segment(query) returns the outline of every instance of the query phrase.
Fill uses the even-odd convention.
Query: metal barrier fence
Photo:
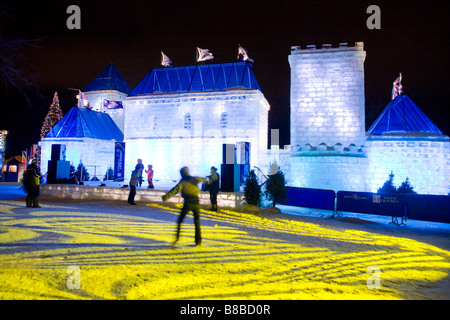
[[[405,204],[406,214],[409,219],[435,222],[450,223],[450,196],[432,195],[405,194],[403,197]]]
[[[335,192],[332,190],[312,189],[308,188],[286,187],[288,191],[287,196],[287,201],[280,203],[280,204],[318,209],[331,210],[334,212],[335,208]]]
[[[337,201],[336,212],[340,214],[342,211],[359,213],[380,215],[392,217],[392,223],[399,225],[399,224],[403,224],[404,219],[406,219],[403,200],[402,196],[398,194],[380,193],[358,192],[338,191],[337,196]],[[402,219],[401,223],[398,222],[398,218]]]
[[[342,217],[342,212],[350,212],[388,216],[392,216],[392,223],[399,225],[404,224],[405,220],[409,219],[436,222],[450,223],[450,196],[432,195],[406,194],[373,193],[367,192],[338,191],[337,194],[332,190],[312,189],[308,188],[287,187],[288,191],[287,196],[287,200],[279,204],[327,210],[333,210],[333,217],[338,216]]]

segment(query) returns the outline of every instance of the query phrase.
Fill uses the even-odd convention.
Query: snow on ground
[[[329,211],[279,206],[277,211],[268,207],[258,214],[222,208],[218,213],[204,209],[201,216],[203,245],[195,248],[193,220],[191,216],[185,218],[179,244],[171,246],[180,206],[166,203],[138,203],[137,207],[114,201],[77,202],[72,200],[41,199],[42,209],[25,208],[24,196],[15,184],[0,184],[0,299],[263,299],[450,299],[450,230],[449,225],[408,220],[405,226],[392,225],[389,217],[344,213],[344,219],[332,219]]]

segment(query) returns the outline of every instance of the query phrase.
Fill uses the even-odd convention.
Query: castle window
[[[228,124],[227,115],[226,111],[225,113],[224,111],[221,115],[220,123],[220,127],[222,128],[226,128]]]
[[[186,129],[190,129],[191,127],[191,115],[188,113],[186,113],[184,117],[184,128]]]

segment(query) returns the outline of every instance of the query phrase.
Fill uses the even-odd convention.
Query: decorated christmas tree
[[[59,98],[57,92],[55,92],[52,103],[50,106],[49,111],[46,116],[41,129],[40,137],[41,141],[53,127],[61,120],[63,116],[59,103]]]

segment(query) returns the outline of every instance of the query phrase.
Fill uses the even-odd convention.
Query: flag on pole
[[[401,84],[402,77],[401,73],[400,73],[398,78],[393,82],[392,95],[392,100],[396,98],[398,95],[402,93],[402,90],[403,86]]]
[[[92,108],[89,103],[89,101],[83,92],[82,93],[80,89],[79,91],[79,95],[78,97],[79,101],[79,105],[80,105],[90,110],[92,109]]]
[[[247,50],[245,49],[240,45],[238,45],[238,55],[237,57],[238,61],[248,61],[251,66],[253,67],[254,62],[253,58],[251,58],[248,54]]]
[[[173,63],[171,59],[161,51],[162,58],[161,63],[162,66],[165,67],[173,67]]]
[[[197,47],[197,62],[202,62],[204,61],[213,60],[214,58],[213,54],[207,49],[202,49]]]
[[[103,108],[110,109],[123,109],[123,105],[122,101],[111,101],[103,98]]]

